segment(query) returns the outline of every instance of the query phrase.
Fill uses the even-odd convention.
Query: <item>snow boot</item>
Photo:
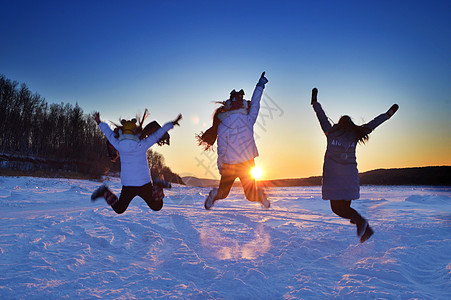
[[[210,191],[208,196],[205,201],[204,205],[205,209],[209,210],[212,206],[213,207],[215,200],[216,195],[217,197],[218,190],[219,189],[215,188]]]
[[[109,189],[106,185],[103,185],[96,190],[95,190],[91,196],[91,200],[94,201],[99,198],[103,197],[110,206],[112,206],[118,201],[118,197],[110,190]]]
[[[104,197],[104,194],[107,189],[106,185],[103,185],[101,186],[93,192],[91,196],[91,200],[94,201],[98,199],[99,198]]]
[[[362,217],[357,213],[353,215],[353,216],[351,219],[351,223],[356,224],[357,230],[357,236],[360,237],[364,234],[366,229],[368,226],[368,222]]]
[[[171,189],[172,186],[171,183],[159,178],[155,178],[154,180],[153,178],[153,185],[155,186],[159,186],[163,188]]]
[[[267,196],[263,190],[261,189],[259,189],[258,192],[259,200],[264,208],[267,209],[269,209],[271,204]]]
[[[153,200],[158,201],[162,201],[165,196],[164,192],[163,191],[163,187],[158,185],[154,185],[153,188],[152,194]]]
[[[371,228],[370,226],[367,226],[365,231],[361,238],[360,237],[360,242],[363,243],[369,239],[374,233],[374,232]]]

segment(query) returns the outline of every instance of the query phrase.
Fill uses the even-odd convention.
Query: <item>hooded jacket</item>
[[[146,138],[138,141],[133,138],[116,138],[115,134],[107,124],[103,122],[99,123],[99,127],[105,135],[109,142],[116,148],[120,155],[121,165],[121,184],[125,186],[141,186],[151,182],[151,177],[150,170],[147,159],[147,151],[151,146],[159,141],[162,136],[174,126],[172,122],[168,122],[162,127]]]
[[[335,131],[337,124],[332,125],[328,119],[320,104],[317,102],[312,105],[320,123],[321,127],[327,138],[327,147],[324,158],[322,182],[322,198],[325,200],[352,200],[360,198],[360,188],[359,177],[355,153],[358,141],[356,135],[351,132],[347,132],[340,130]],[[362,126],[368,128],[370,132],[389,118],[387,114],[383,113],[368,123]]]
[[[218,156],[217,163],[220,174],[224,163],[231,164],[235,164],[244,162],[253,159],[259,155],[254,138],[254,125],[258,116],[260,107],[260,103],[263,91],[263,87],[257,86],[254,90],[251,100],[251,104],[249,112],[244,113],[240,110],[225,112],[218,115],[221,121],[220,125],[218,127],[218,131],[217,148]]]

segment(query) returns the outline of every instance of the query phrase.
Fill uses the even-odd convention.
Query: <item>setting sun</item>
[[[261,178],[263,174],[263,173],[262,169],[256,166],[257,167],[254,167],[251,171],[251,175],[257,180]]]

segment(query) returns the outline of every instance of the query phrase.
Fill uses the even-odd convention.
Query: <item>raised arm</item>
[[[251,100],[251,106],[248,117],[252,123],[255,123],[258,116],[259,111],[260,107],[260,103],[263,91],[265,87],[265,84],[268,83],[268,79],[265,76],[265,72],[263,72],[254,90]]]
[[[182,118],[182,114],[179,114],[177,118],[174,121],[168,122],[160,128],[143,140],[143,143],[144,141],[146,147],[150,147],[154,144],[158,142],[163,136],[164,134],[176,126],[180,126],[179,122]]]
[[[104,134],[110,143],[116,148],[118,143],[118,141],[115,137],[115,135],[112,129],[106,123],[101,121],[99,112],[96,112],[94,115],[94,119],[98,125],[101,130]]]
[[[390,107],[390,109],[385,113],[381,114],[368,123],[363,125],[365,127],[371,130],[372,131],[377,127],[390,118],[391,118],[398,109],[400,107],[396,104],[395,104]]]
[[[322,129],[325,134],[329,132],[332,127],[332,125],[329,120],[321,106],[317,101],[317,96],[318,92],[317,88],[313,88],[315,89],[312,89],[312,94],[311,103],[319,121]]]

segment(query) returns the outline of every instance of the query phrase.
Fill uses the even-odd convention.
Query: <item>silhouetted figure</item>
[[[222,106],[217,109],[213,118],[213,125],[205,132],[197,136],[200,145],[205,147],[205,151],[211,148],[217,139],[217,149],[218,155],[217,164],[221,177],[219,188],[212,189],[204,203],[205,209],[210,209],[214,204],[216,200],[225,199],[228,195],[236,178],[239,177],[247,199],[250,201],[260,201],[265,208],[269,208],[270,204],[263,190],[257,188],[255,180],[251,175],[251,170],[255,165],[254,158],[258,156],[258,152],[254,137],[254,127],[259,111],[261,98],[265,85],[268,81],[265,77],[265,72],[263,72],[257,84],[250,101],[243,100],[244,92],[242,89],[237,93],[234,89],[230,94],[229,100],[221,102]]]
[[[355,153],[357,144],[364,143],[368,140],[370,133],[378,126],[390,118],[398,110],[399,106],[395,104],[385,113],[381,114],[368,123],[360,126],[354,124],[349,116],[342,116],[337,124],[331,124],[321,106],[317,101],[317,95],[318,91],[315,87],[312,91],[311,103],[319,121],[322,129],[327,138],[327,147],[324,159],[322,183],[322,198],[330,201],[331,208],[334,213],[343,218],[349,219],[352,224],[356,224],[357,229],[357,233],[362,243],[369,239],[374,232],[370,227],[367,221],[356,211],[351,206],[351,201],[360,198],[360,188],[358,171]]]
[[[91,197],[93,201],[99,198],[103,197],[116,213],[120,214],[125,212],[134,197],[139,196],[146,201],[148,205],[152,210],[157,211],[162,208],[164,195],[163,190],[165,182],[154,180],[154,185],[152,185],[151,174],[147,158],[147,151],[154,143],[159,143],[169,130],[173,128],[182,118],[181,114],[173,121],[166,124],[146,137],[141,139],[143,133],[136,124],[136,119],[128,120],[122,120],[120,128],[115,133],[106,123],[101,122],[99,113],[95,113],[94,119],[113,147],[119,152],[121,159],[121,178],[122,190],[119,198],[107,187],[103,185],[94,192]]]
[[[144,121],[145,121],[149,114],[146,108],[145,111],[141,119],[134,118],[128,121],[124,119],[120,120],[121,125],[113,124],[117,127],[114,129],[115,137],[119,138],[127,129],[123,127],[134,126],[132,133],[135,137],[140,139],[144,139],[156,131],[161,128],[157,121],[153,121],[147,125],[143,128]],[[107,139],[106,143],[108,156],[109,156],[111,161],[114,162],[120,157],[119,153]],[[159,146],[163,146],[165,144],[170,145],[170,135],[166,132],[163,136],[157,143]]]

